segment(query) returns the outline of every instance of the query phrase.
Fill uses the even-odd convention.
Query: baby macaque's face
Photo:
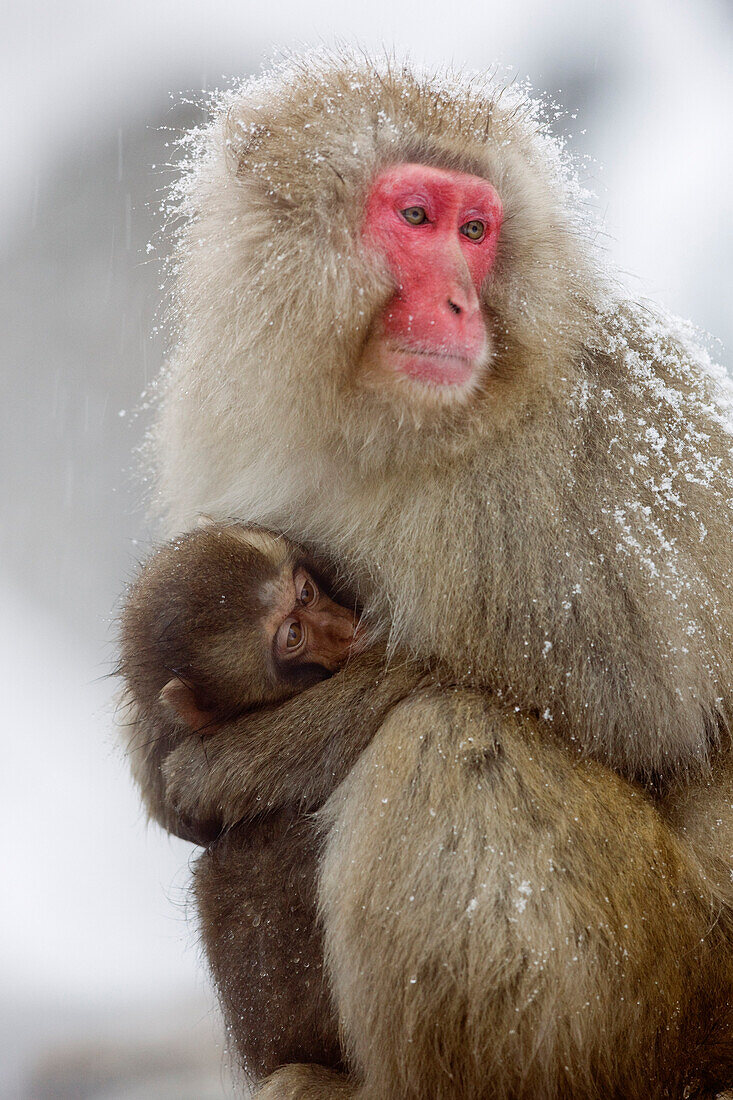
[[[338,603],[330,596],[315,564],[294,544],[263,529],[233,524],[208,524],[164,548],[143,571],[144,590],[136,601],[150,619],[156,661],[175,674],[158,695],[166,710],[192,729],[215,728],[220,722],[247,710],[278,703],[337,672],[353,653],[364,647],[356,610]],[[160,606],[156,614],[149,613],[153,596]]]
[[[354,611],[337,603],[324,591],[323,587],[303,562],[288,560],[276,580],[266,581],[260,598],[267,609],[263,616],[262,625],[275,667],[287,682],[302,670],[315,665],[330,673],[335,672],[345,664],[351,652],[358,647],[358,622]]]

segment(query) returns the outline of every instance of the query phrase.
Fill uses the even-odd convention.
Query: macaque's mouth
[[[430,348],[389,343],[385,349],[390,365],[395,370],[425,384],[436,386],[450,386],[461,387],[470,383],[480,365],[481,357],[471,358],[464,352],[452,349]]]

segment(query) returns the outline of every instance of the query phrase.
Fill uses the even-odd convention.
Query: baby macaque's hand
[[[275,807],[258,788],[259,765],[267,767],[266,754],[263,761],[263,743],[257,737],[263,716],[253,714],[185,736],[164,760],[161,769],[164,786],[164,797],[168,810],[199,843],[206,843],[217,837],[224,829]],[[278,738],[276,770],[281,770],[283,727],[273,715],[264,715],[265,723]]]
[[[211,743],[210,736],[193,734],[183,738],[163,762],[161,770],[164,784],[165,802],[169,812],[180,824],[179,833],[200,844],[207,844],[220,834],[225,825],[220,806],[215,806],[211,797],[211,765],[207,753],[207,742]]]

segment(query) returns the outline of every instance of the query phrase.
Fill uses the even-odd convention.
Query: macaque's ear
[[[200,528],[212,525],[216,522],[213,517],[205,513],[199,513],[196,520],[196,526]]]
[[[161,691],[159,697],[162,704],[171,714],[190,729],[195,731],[211,724],[213,719],[212,713],[200,708],[197,702],[195,694],[192,688],[177,678],[172,678]]]

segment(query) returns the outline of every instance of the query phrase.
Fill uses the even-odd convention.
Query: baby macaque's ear
[[[179,679],[173,677],[163,688],[160,693],[159,698],[164,707],[172,713],[172,717],[176,718],[190,729],[195,731],[211,725],[213,721],[213,713],[199,708],[194,690]]]

